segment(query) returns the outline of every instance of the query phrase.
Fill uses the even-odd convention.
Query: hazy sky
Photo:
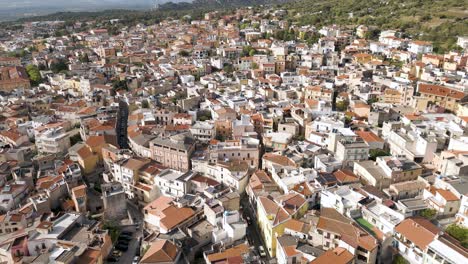
[[[96,5],[101,6],[109,5],[109,7],[123,5],[127,6],[136,5],[154,5],[157,1],[162,3],[165,2],[169,2],[170,0],[72,0],[68,1],[58,0],[0,0],[0,8],[12,8],[35,7],[53,6],[56,7],[66,7],[71,6],[75,7],[79,6],[86,7],[87,5],[96,6]],[[192,0],[172,0],[174,2],[189,2]]]

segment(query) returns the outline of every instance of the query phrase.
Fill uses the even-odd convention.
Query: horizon
[[[20,0],[14,1],[4,0],[0,0],[0,4],[2,7],[0,10],[0,21],[12,21],[23,18],[46,15],[61,12],[80,12],[87,11],[91,12],[96,11],[102,11],[112,9],[123,9],[138,10],[156,6],[156,4],[161,4],[169,2],[191,2],[194,0],[134,0],[130,2],[125,0],[76,0],[69,2],[58,0]]]

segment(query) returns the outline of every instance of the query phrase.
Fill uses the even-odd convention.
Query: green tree
[[[113,81],[113,86],[112,84],[114,91],[115,91],[123,89],[124,90],[128,90],[128,86],[126,80],[119,80],[117,79]]]
[[[62,71],[67,71],[68,69],[68,67],[66,61],[63,59],[58,59],[50,64],[50,70],[55,73],[58,73]]]
[[[148,100],[144,100],[140,103],[142,103],[142,108],[149,108],[149,104]]]
[[[400,255],[396,255],[393,260],[392,263],[393,264],[409,264],[409,263],[405,258]]]
[[[375,161],[377,157],[385,156],[389,156],[392,154],[389,152],[384,150],[378,149],[372,149],[369,151],[370,159]]]
[[[463,227],[459,225],[453,224],[449,226],[448,226],[446,230],[445,231],[450,235],[456,239],[461,243],[463,247],[468,248],[468,228]]]
[[[430,220],[434,219],[437,214],[437,211],[434,209],[423,209],[425,210],[421,211],[420,216],[429,220]]]
[[[336,103],[336,110],[339,111],[346,111],[348,109],[349,103],[346,101],[340,101]]]
[[[39,69],[36,65],[31,64],[26,66],[26,71],[30,79],[31,85],[35,86],[39,85],[42,81],[42,77],[41,77]]]
[[[79,58],[80,62],[84,63],[88,63],[90,62],[89,55],[86,53],[83,54],[85,55],[80,55]]]
[[[189,52],[185,50],[181,50],[179,53],[179,55],[183,57],[187,57],[190,56]]]

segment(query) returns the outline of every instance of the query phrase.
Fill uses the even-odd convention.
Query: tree
[[[68,70],[68,67],[66,61],[63,59],[58,59],[50,64],[50,70],[55,73],[59,73],[59,72]]]
[[[348,109],[349,103],[346,101],[340,101],[336,103],[336,110],[339,111],[346,111]]]
[[[180,56],[184,57],[188,57],[190,55],[188,51],[184,50],[181,50],[179,53]]]
[[[400,255],[396,255],[393,260],[392,263],[393,264],[409,264],[409,263],[405,258]]]
[[[42,82],[42,78],[38,67],[32,64],[26,66],[26,71],[30,79],[30,81],[33,86],[37,86],[38,85]]]
[[[434,209],[425,209],[421,211],[420,216],[429,220],[430,220],[434,219],[437,213],[438,212]]]
[[[79,58],[80,62],[85,63],[89,63],[90,61],[89,57],[87,53],[84,53],[84,55],[80,55]]]
[[[392,154],[389,152],[384,150],[378,149],[372,149],[369,151],[370,159],[375,161],[377,157],[385,156],[389,156]]]
[[[450,235],[456,239],[461,243],[463,247],[468,248],[468,228],[463,227],[455,224],[451,224],[453,225],[448,226],[446,230],[445,231]]]
[[[114,91],[121,90],[121,89],[126,90],[128,90],[128,86],[126,80],[119,80],[117,79],[113,81],[113,87]]]
[[[149,105],[148,100],[142,100],[141,104],[142,102],[142,108],[149,108]]]

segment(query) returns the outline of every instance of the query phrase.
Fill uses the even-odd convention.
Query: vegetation
[[[212,116],[211,118],[211,112],[208,110],[202,110],[204,111],[200,111],[197,113],[198,119],[198,120],[202,121],[211,120]]]
[[[393,260],[392,263],[393,264],[409,264],[409,263],[405,258],[400,255],[396,255]]]
[[[435,218],[437,214],[437,211],[434,209],[424,209],[420,214],[420,216],[425,218],[429,220],[431,220]]]
[[[370,159],[375,161],[377,157],[386,156],[391,156],[391,153],[389,151],[378,149],[372,149],[369,151]]]
[[[117,79],[113,81],[113,86],[112,86],[114,91],[123,90],[127,90],[127,92],[129,88],[128,87],[126,80],[117,80]]]
[[[364,218],[360,217],[360,218],[355,219],[358,224],[371,234],[375,235],[374,230],[373,232],[374,226],[366,220]]]
[[[67,63],[65,59],[58,59],[50,64],[50,70],[55,73],[59,73],[65,71],[69,70],[68,69]]]
[[[80,133],[78,133],[70,137],[70,142],[71,146],[75,145],[77,143],[82,141],[82,139]]]
[[[336,110],[339,111],[346,111],[348,109],[349,103],[350,102],[344,101],[340,101],[336,103]]]
[[[120,230],[119,229],[115,223],[109,221],[109,222],[104,223],[103,228],[104,229],[109,231],[109,234],[111,238],[112,242],[118,241],[117,240],[120,234]]]
[[[466,34],[468,30],[468,21],[466,18],[466,5],[464,1],[452,0],[430,0],[426,1],[418,0],[408,0],[402,1],[392,0],[388,1],[372,0],[367,1],[351,0],[323,0],[319,1],[307,0],[299,0],[286,3],[283,7],[289,11],[289,18],[300,25],[313,25],[317,27],[334,24],[343,25],[367,25],[370,29],[366,36],[374,40],[380,31],[377,30],[396,29],[402,32],[401,37],[409,37],[422,40],[433,41],[435,52],[442,52],[454,49],[457,36]]]
[[[149,108],[149,104],[148,100],[142,100],[141,104],[143,109],[144,107],[145,109]]]
[[[334,24],[354,26],[366,25],[370,28],[366,34],[366,38],[375,39],[379,36],[380,30],[395,29],[401,32],[400,37],[410,37],[421,40],[433,41],[434,51],[439,53],[455,49],[457,36],[464,35],[468,30],[468,21],[466,15],[466,5],[464,1],[452,0],[408,0],[402,1],[392,0],[388,1],[372,0],[367,1],[353,0],[257,0],[196,0],[191,3],[167,3],[160,5],[158,9],[150,11],[124,10],[108,10],[97,12],[61,12],[50,15],[24,18],[17,21],[3,23],[4,28],[14,28],[21,27],[20,23],[34,21],[48,21],[61,20],[70,25],[73,20],[92,21],[98,24],[104,24],[110,35],[117,34],[122,26],[133,26],[139,23],[147,25],[158,23],[167,17],[180,18],[200,19],[206,12],[218,10],[220,15],[226,14],[238,7],[245,6],[253,6],[257,10],[264,10],[268,7],[258,5],[268,5],[287,10],[288,14],[285,18],[290,22],[299,26],[310,25],[317,27]],[[298,34],[293,30],[282,30],[275,33],[275,37],[285,40],[298,39]],[[308,43],[315,43],[319,36],[314,33],[308,33],[299,37]],[[119,19],[119,25],[107,23],[111,19]],[[59,30],[57,34],[66,34],[66,28]],[[250,24],[240,24],[244,28]]]
[[[40,84],[42,81],[42,79],[39,68],[36,66],[32,64],[26,66],[26,71],[28,75],[32,86],[36,86]]]
[[[455,224],[451,224],[453,225],[448,226],[446,230],[445,231],[450,235],[456,239],[461,243],[463,247],[468,248],[468,228],[463,227]]]

